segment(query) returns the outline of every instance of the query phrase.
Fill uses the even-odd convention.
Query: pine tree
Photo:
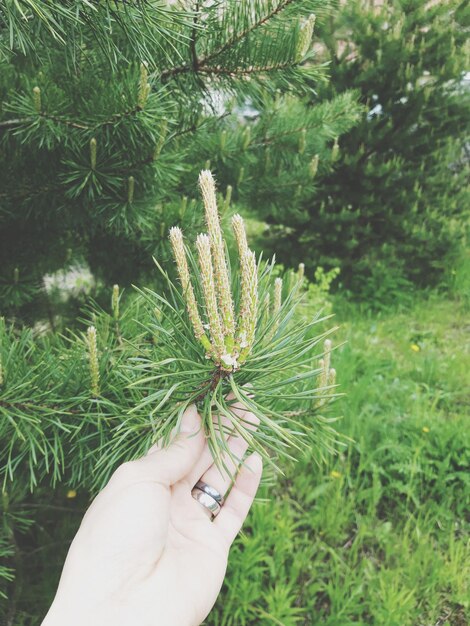
[[[156,440],[166,445],[189,404],[197,405],[210,451],[221,472],[228,472],[223,454],[231,456],[225,437],[235,432],[264,457],[268,466],[276,468],[284,457],[295,458],[307,444],[319,458],[335,450],[337,436],[325,411],[336,395],[336,372],[331,366],[332,341],[319,313],[307,315],[298,307],[305,292],[303,268],[280,277],[273,263],[260,259],[250,250],[242,216],[233,215],[232,224],[238,251],[236,264],[230,261],[220,223],[214,181],[208,170],[199,175],[208,234],[198,234],[194,248],[185,245],[180,227],[170,229],[170,238],[178,279],[174,279],[160,266],[166,287],[162,290],[143,289],[122,309],[118,284],[113,287],[107,311],[91,305],[82,320],[86,330],[62,335],[50,333],[40,335],[0,318],[0,439],[2,492],[0,546],[7,565],[0,572],[8,624],[28,616],[25,606],[43,582],[36,583],[34,568],[24,562],[23,555],[29,540],[36,541],[39,529],[28,529],[65,492],[73,499],[78,490],[84,499],[102,487],[118,464],[144,455]],[[244,403],[260,420],[257,430],[238,418],[231,405],[236,401]],[[70,528],[68,509],[59,506],[56,522]],[[30,605],[46,608],[48,594]],[[26,591],[21,593],[23,580],[27,580]]]
[[[312,107],[308,100],[325,77],[325,65],[317,62],[310,46],[317,14],[319,23],[330,9],[329,0],[264,0],[256,3],[235,1],[186,4],[91,2],[72,0],[66,2],[0,1],[0,134],[2,145],[0,160],[0,293],[3,311],[30,320],[48,316],[53,326],[57,308],[44,291],[44,275],[82,263],[88,264],[101,286],[152,280],[153,274],[152,256],[162,259],[168,256],[167,230],[177,224],[192,233],[199,227],[193,181],[199,171],[210,164],[227,207],[231,200],[248,205],[290,205],[293,196],[308,188],[318,159],[328,163],[329,143],[357,121],[358,109],[352,92]]]
[[[272,233],[282,235],[282,246],[277,246],[279,258],[287,262],[304,261],[311,276],[318,265],[341,268],[341,280],[354,294],[368,300],[391,301],[415,284],[426,287],[438,280],[447,258],[468,233],[469,215],[468,173],[468,121],[470,114],[468,82],[468,4],[457,0],[427,3],[417,0],[388,3],[353,0],[342,5],[341,10],[323,23],[319,34],[323,47],[320,57],[331,60],[331,81],[320,90],[324,98],[335,98],[351,89],[360,90],[360,99],[367,109],[367,115],[332,146],[332,159],[337,159],[334,168],[320,179],[316,189],[299,200],[296,211],[270,212],[266,217],[273,224]]]
[[[242,209],[287,206],[310,186],[320,166],[327,172],[332,142],[358,120],[360,109],[352,92],[324,102],[314,94],[327,72],[310,48],[316,17],[320,23],[331,7],[327,0],[275,0],[182,4],[32,0],[1,0],[0,5],[0,238],[0,294],[3,317],[0,323],[0,446],[2,494],[0,601],[6,622],[37,624],[56,583],[44,556],[53,540],[63,547],[73,534],[80,511],[118,463],[141,455],[156,438],[167,440],[184,404],[195,400],[203,414],[214,458],[219,458],[225,439],[210,429],[213,402],[228,413],[227,394],[233,387],[259,416],[262,424],[255,436],[238,423],[241,434],[272,463],[280,464],[279,453],[292,455],[307,441],[321,454],[334,448],[335,436],[325,410],[334,393],[335,379],[325,327],[315,332],[315,322],[294,311],[296,298],[302,295],[303,270],[280,277],[279,270],[248,251],[243,226],[231,203]],[[98,280],[93,303],[88,300],[69,331],[57,316],[60,303],[44,290],[46,274],[87,263]],[[214,248],[225,251],[208,220],[208,236],[195,237],[204,226],[202,203],[195,184],[199,171],[210,167],[216,173],[218,204],[226,231],[234,224],[227,258],[228,290],[221,265],[209,263]],[[195,301],[189,301],[179,233],[197,246],[183,248]],[[132,282],[143,288],[123,302],[123,287]],[[249,381],[256,387],[255,401],[245,391]],[[197,321],[211,305],[212,325],[203,317]],[[31,323],[48,316],[50,324]],[[171,262],[174,251],[179,272]],[[165,269],[158,272],[152,258]],[[232,295],[220,301],[221,292]]]

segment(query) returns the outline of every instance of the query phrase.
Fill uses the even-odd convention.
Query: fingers
[[[195,406],[195,404],[187,408],[182,417],[179,432],[168,447],[164,449],[155,446],[150,449],[148,454],[140,459],[125,464],[117,470],[116,475],[121,475],[125,481],[132,482],[152,480],[169,486],[183,479],[198,461],[204,449],[205,441],[200,417]]]
[[[219,439],[227,441],[227,445],[232,455],[240,461],[247,450],[248,445],[243,438],[238,435],[236,427],[242,426],[249,430],[255,430],[260,421],[240,403],[238,402],[231,405],[229,411],[229,415],[214,415],[213,420],[215,433]],[[213,464],[213,457],[211,452],[207,445],[199,460],[188,476],[187,480],[191,487],[200,479],[204,480],[203,476]],[[233,476],[237,469],[239,463],[234,463],[230,454],[224,453],[222,456],[222,466],[227,468],[229,474]],[[227,400],[235,399],[232,393],[228,395]],[[225,491],[230,484],[230,480],[223,490]]]
[[[262,473],[262,459],[256,452],[247,458],[240,470],[233,487],[228,496],[219,514],[212,523],[219,528],[226,539],[231,544],[240,530],[252,504],[258,488]]]
[[[196,481],[201,480],[216,489],[221,495],[225,495],[231,486],[237,474],[239,467],[248,448],[249,444],[242,436],[237,433],[228,437],[227,442],[228,451],[221,454],[221,469],[211,461],[210,466],[201,476],[196,478]],[[233,429],[236,421],[248,431],[255,431],[259,423],[259,419],[252,413],[244,409],[239,403],[232,406],[232,418],[227,418],[231,423]]]

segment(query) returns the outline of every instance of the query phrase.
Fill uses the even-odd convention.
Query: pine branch
[[[197,54],[196,43],[196,38],[198,30],[197,26],[198,22],[199,12],[199,2],[196,2],[193,20],[193,26],[191,34],[190,43],[190,50],[192,61],[192,67],[195,72],[197,72],[199,67],[199,62]]]
[[[199,66],[198,71],[200,73],[219,75],[226,75],[235,78],[239,76],[246,76],[254,74],[258,74],[284,70],[295,66],[295,64],[291,62],[286,63],[256,67],[257,66],[251,66],[246,69],[242,68],[234,70],[218,66],[214,67]]]
[[[53,122],[81,130],[95,131],[106,126],[114,125],[121,120],[127,117],[132,117],[143,111],[141,106],[137,105],[136,107],[119,113],[115,113],[105,120],[96,123],[92,125],[87,125],[81,121],[80,122],[72,120],[42,111],[38,113],[39,116],[45,119],[53,121]],[[0,128],[24,124],[35,120],[35,117],[22,117],[24,118],[9,119],[0,122]]]
[[[240,41],[248,36],[252,32],[265,24],[281,12],[295,0],[282,0],[274,9],[244,30],[236,34],[230,39],[219,49],[205,57],[202,62],[205,64],[213,60],[235,45]]]
[[[167,78],[191,71],[210,73],[218,73],[207,64],[209,63],[234,46],[249,35],[253,31],[267,23],[273,18],[280,13],[293,2],[297,0],[283,0],[271,11],[245,29],[236,34],[217,50],[199,59],[194,56],[192,65],[184,64],[164,70],[160,73],[160,79],[164,82]],[[193,38],[191,38],[191,49],[193,49]],[[194,63],[194,58],[197,58],[197,64]]]
[[[253,142],[252,146],[255,147],[265,146],[273,144],[275,145],[280,139],[293,135],[299,135],[304,131],[309,131],[323,127],[323,120],[319,120],[317,123],[311,124],[307,124],[272,135],[259,142]],[[341,110],[337,115],[330,118],[331,122],[342,119],[344,114]]]

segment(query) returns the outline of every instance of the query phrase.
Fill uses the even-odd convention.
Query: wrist
[[[185,620],[180,616],[159,613],[156,609],[147,610],[143,607],[139,610],[131,609],[117,605],[113,606],[107,605],[87,609],[82,602],[80,608],[73,602],[56,598],[40,626],[88,626],[199,626],[200,623],[189,619]],[[158,599],[155,597],[155,606],[158,606]]]

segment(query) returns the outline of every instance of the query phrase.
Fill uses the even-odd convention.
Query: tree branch
[[[220,48],[214,52],[206,56],[203,60],[204,64],[219,56],[234,45],[235,45],[253,31],[266,23],[282,11],[290,4],[296,0],[284,0],[284,2],[279,3],[277,7],[272,10],[272,11],[244,30],[236,34],[230,39]]]
[[[219,56],[236,44],[252,32],[269,21],[271,19],[281,12],[295,0],[284,0],[283,2],[279,3],[277,7],[244,30],[236,34],[217,50],[198,60],[198,68],[201,72],[201,67]],[[161,80],[194,70],[194,65],[183,64],[183,65],[173,67],[162,71],[160,75]]]
[[[199,67],[199,61],[197,56],[196,43],[197,26],[199,9],[199,2],[196,2],[195,7],[195,11],[193,21],[193,25],[190,42],[190,47],[192,62],[192,67],[195,72],[197,72]]]
[[[199,73],[214,74],[221,74],[233,77],[248,75],[259,73],[265,73],[273,71],[286,69],[294,66],[293,62],[287,62],[287,63],[268,66],[262,66],[258,67],[254,66],[250,66],[245,69],[240,69],[232,70],[219,66],[212,67],[202,66],[199,67]]]
[[[135,115],[142,111],[140,105],[133,108],[119,113],[113,114],[110,118],[92,125],[88,125],[84,123],[66,119],[55,115],[44,112],[39,113],[38,115],[53,122],[81,130],[88,130],[93,131],[105,126],[114,124],[123,118]],[[23,118],[10,119],[0,122],[0,128],[18,125],[33,121],[35,117],[25,117]]]

